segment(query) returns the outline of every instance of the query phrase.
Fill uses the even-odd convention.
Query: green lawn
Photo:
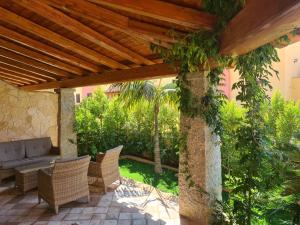
[[[164,169],[163,173],[161,175],[155,174],[153,165],[142,163],[131,160],[123,159],[124,160],[120,160],[120,170],[121,176],[129,178],[139,182],[141,182],[152,185],[162,191],[167,192],[178,195],[178,179],[175,175],[176,173],[170,170]]]

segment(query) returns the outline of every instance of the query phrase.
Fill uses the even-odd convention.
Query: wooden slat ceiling
[[[36,90],[54,88],[72,87],[113,82],[121,82],[133,80],[175,75],[176,71],[168,65],[162,63],[161,59],[150,50],[151,43],[167,48],[177,41],[171,33],[176,32],[178,37],[182,36],[191,31],[195,31],[201,29],[212,30],[217,20],[215,16],[202,11],[201,0],[78,0],[0,0],[0,79],[26,90]],[[294,28],[300,25],[300,1],[290,0],[251,0],[246,6],[229,24],[221,37],[221,54],[242,54],[271,41],[280,36],[289,32]]]
[[[131,1],[127,1],[65,0],[1,0],[0,5],[0,79],[24,89],[33,90],[48,88],[47,83],[60,82],[80,77],[99,75],[121,70],[128,71],[128,75],[124,72],[124,76],[130,77],[131,68],[143,67],[152,68],[163,61],[157,56],[153,54],[150,48],[151,42],[167,48],[177,40],[170,34],[170,30],[178,32],[178,35],[183,35],[188,31],[203,29],[212,29],[216,20],[214,16],[201,11],[201,5],[199,0],[172,0],[160,1],[152,0],[145,5],[145,1],[135,1],[134,8],[130,11],[127,6]],[[174,76],[174,71],[168,67],[169,74]],[[162,10],[155,10],[156,6]]]

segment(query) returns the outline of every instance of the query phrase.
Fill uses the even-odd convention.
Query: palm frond
[[[121,93],[120,95],[120,99],[125,105],[129,107],[135,105],[135,104],[143,99],[148,100],[146,101],[151,102],[154,100],[156,89],[153,82],[151,81],[134,81],[136,82],[123,83],[113,84],[114,87],[118,87],[119,88]]]
[[[161,103],[167,103],[171,105],[176,105],[178,103],[179,99],[177,85],[174,83],[168,83],[161,88],[160,98]]]

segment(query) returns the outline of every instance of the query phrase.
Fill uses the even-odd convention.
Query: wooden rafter
[[[34,81],[42,82],[46,82],[48,80],[43,77],[37,76],[36,74],[22,70],[23,69],[16,68],[9,65],[4,64],[0,62],[0,70],[9,74],[14,74],[14,75],[23,77],[28,78]]]
[[[26,78],[27,77],[21,77],[20,75],[16,75],[10,72],[8,72],[4,70],[0,69],[0,74],[3,75],[17,79],[25,81],[32,83],[38,84],[38,82],[34,80]]]
[[[166,77],[177,75],[172,67],[160,62],[157,56],[153,57],[145,44],[153,43],[168,47],[177,41],[167,31],[173,28],[177,31],[184,31],[180,35],[184,35],[185,31],[194,31],[200,29],[212,29],[216,21],[216,17],[201,11],[201,6],[197,0],[86,0],[5,0],[0,9],[0,78],[15,85],[21,86],[25,90],[35,90],[53,88],[76,87]],[[221,54],[244,54],[287,33],[300,26],[300,0],[252,0],[247,2],[245,8],[235,17],[230,22],[221,37]],[[100,46],[104,53],[88,48],[94,45]],[[79,39],[88,41],[86,45],[75,42]],[[67,37],[60,35],[66,30],[71,31]],[[116,59],[111,59],[110,52],[114,55]],[[139,54],[134,51],[140,46]],[[53,27],[61,28],[56,32]],[[33,22],[40,18],[42,22]],[[127,40],[126,47],[122,45]],[[50,28],[46,27],[50,24]]]
[[[77,75],[83,75],[83,71],[79,68],[65,63],[63,63],[60,61],[44,55],[45,54],[38,53],[32,50],[23,47],[13,43],[0,38],[0,48],[4,48],[4,49],[12,51],[23,56],[28,57],[34,60],[41,62],[59,69],[64,70]]]
[[[12,85],[16,85],[20,87],[24,85],[23,83],[11,80],[4,78],[2,78],[2,80]]]
[[[7,80],[8,80],[12,81],[17,82],[24,85],[25,84],[30,85],[31,83],[30,82],[18,79],[5,75],[4,75],[0,73],[0,78]]]
[[[85,25],[76,20],[53,8],[45,4],[43,4],[38,0],[16,0],[15,2],[32,11],[42,16],[47,18],[53,22],[56,23],[65,28],[88,40],[93,43],[114,53],[137,64],[142,64],[149,65],[154,64],[153,62],[135,52],[112,40],[104,35],[97,32]]]
[[[62,51],[60,51],[54,48],[44,44],[40,42],[23,35],[11,30],[4,27],[0,25],[0,36],[8,39],[17,43],[35,50],[63,61],[71,64],[78,67],[94,72],[99,72],[100,70],[97,66],[93,64],[73,56]]]
[[[119,0],[88,0],[90,1],[104,6],[108,6],[114,8],[130,12],[139,15],[145,16],[163,21],[168,22],[185,27],[193,29],[212,29],[214,26],[216,21],[216,17],[210,14],[197,10],[176,5],[161,1],[155,0]]]
[[[58,77],[73,77],[75,76],[63,70],[57,68],[40,62],[32,59],[15,53],[4,49],[2,48],[0,48],[0,56],[4,57],[5,58],[13,60],[27,65],[41,70],[52,74],[57,76]]]
[[[128,69],[128,66],[122,64],[114,60],[95,51],[81,45],[56,33],[37,24],[32,22],[31,21],[12,12],[1,7],[0,8],[0,13],[1,15],[0,20],[2,20],[28,32],[32,33],[57,45],[70,50],[89,59],[95,61],[93,62],[99,63],[105,65],[114,69]]]
[[[56,81],[34,85],[28,85],[23,87],[24,90],[35,90],[46,89],[59,88],[70,87],[68,88],[75,87],[79,87],[93,85],[107,84],[137,80],[154,79],[175,76],[176,72],[172,66],[165,64],[156,64],[154,65],[146,66],[134,68],[127,70],[122,70],[106,72],[98,75],[93,75],[60,81]]]
[[[296,0],[250,0],[246,5],[244,9],[236,16],[232,19],[222,35],[221,44],[221,54],[235,54],[239,55],[244,54],[265,44],[269,43],[283,35],[287,34],[297,27],[300,27],[300,1]]]
[[[54,80],[62,78],[55,75],[45,71],[30,66],[11,59],[5,58],[1,56],[0,57],[0,64],[2,65],[4,64],[9,66],[12,67],[20,69],[36,75],[40,77],[44,77],[45,79],[49,81],[50,80]]]
[[[46,0],[48,4],[59,9],[73,14],[90,20],[95,21],[100,24],[113,29],[118,30],[131,36],[145,40],[156,44],[160,42],[168,42],[175,43],[177,40],[169,35],[169,29],[143,22],[138,21],[119,14],[111,10],[106,9],[98,5],[93,4],[86,1],[74,0]]]

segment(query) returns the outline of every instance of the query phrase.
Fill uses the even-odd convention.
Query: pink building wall
[[[86,86],[88,87],[83,87],[82,90],[82,98],[84,98],[88,97],[88,94],[93,93],[97,88],[97,86]]]
[[[231,87],[232,83],[231,85],[231,75],[229,70],[227,69],[226,68],[223,72],[223,81],[221,83],[220,90],[222,90],[229,100],[232,96],[230,95],[232,94]]]

